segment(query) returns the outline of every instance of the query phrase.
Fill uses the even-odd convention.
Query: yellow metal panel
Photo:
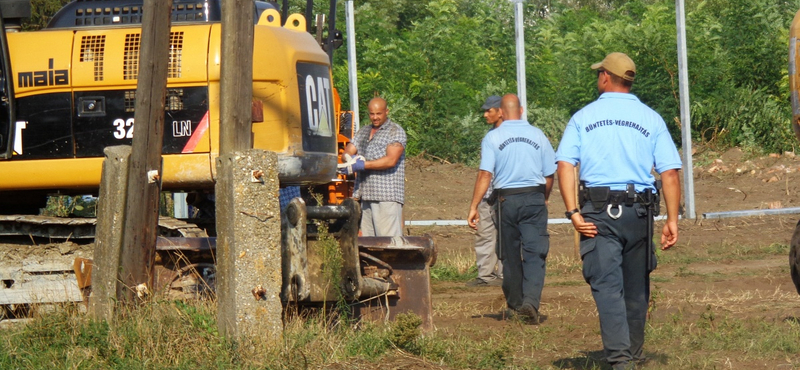
[[[221,25],[218,23],[212,24],[209,37],[208,58],[208,81],[219,81],[220,79],[221,42]]]
[[[211,188],[215,185],[212,178],[211,169],[214,165],[210,160],[210,156],[207,152],[201,154],[176,154],[163,156],[163,180],[162,187],[166,190],[172,189],[183,190],[188,190],[198,188]]]
[[[253,143],[254,148],[278,152],[287,152],[288,142],[302,142],[299,116],[292,115],[292,104],[287,103],[286,94],[287,88],[278,81],[253,81],[253,96],[262,102],[264,122],[252,123]]]
[[[135,88],[137,83],[141,29],[137,28],[115,28],[106,30],[94,29],[77,31],[73,51],[73,74],[75,81],[72,85],[78,88],[88,86],[111,86]],[[205,83],[207,79],[206,57],[208,50],[209,24],[172,27],[171,34],[175,36],[168,59],[171,75],[180,76],[167,79],[169,84]],[[95,57],[88,60],[85,40],[104,38],[101,68],[102,75],[100,80],[97,79],[98,61]]]
[[[78,158],[43,160],[13,160],[1,162],[4,176],[0,176],[0,190],[61,189],[83,189],[91,191],[98,189],[100,183],[103,157],[95,158]],[[184,154],[180,155],[164,155],[163,185],[164,189],[188,189],[202,187],[208,188],[213,187],[210,170],[209,154]]]
[[[72,80],[70,73],[73,36],[73,31],[40,31],[38,32],[17,32],[7,33],[10,56],[14,81],[15,97],[21,97],[38,94],[70,91]],[[41,76],[46,76],[46,83],[35,86],[31,83],[25,83],[26,87],[20,85],[20,80],[29,81],[34,75]],[[62,85],[57,84],[56,76],[66,76],[68,80],[66,84]],[[52,69],[49,63],[52,59]]]
[[[298,154],[303,152],[300,104],[296,66],[298,62],[308,62],[329,65],[328,58],[310,34],[286,28],[262,26],[256,26],[254,33],[254,63],[253,67],[254,97],[264,102],[264,123],[253,125],[253,147],[289,154]]]

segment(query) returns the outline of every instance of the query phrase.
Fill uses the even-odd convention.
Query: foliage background
[[[408,131],[408,155],[426,154],[454,162],[476,164],[480,139],[487,130],[478,108],[487,95],[516,92],[513,6],[509,0],[355,0],[359,107],[362,124],[367,124],[366,103],[376,94],[389,100],[391,117]],[[543,129],[556,146],[570,115],[597,97],[595,76],[588,67],[613,51],[627,52],[637,64],[637,79],[632,92],[662,115],[679,146],[680,138],[675,2],[670,0],[529,0],[524,2],[528,111],[529,121]],[[790,128],[791,113],[787,71],[788,28],[795,12],[800,8],[800,0],[685,0],[692,132],[693,140],[720,147],[739,146],[756,153],[793,150],[796,144]],[[345,107],[349,107],[346,46],[335,52],[333,74]],[[33,0],[34,15],[25,26],[26,30],[41,27],[66,0]],[[337,0],[337,29],[345,30],[345,1]],[[291,12],[303,13],[307,0],[289,0]],[[315,0],[314,13],[327,13],[331,1]]]
[[[390,102],[391,116],[409,131],[409,155],[425,153],[451,161],[475,164],[480,140],[486,129],[478,109],[486,95],[516,92],[513,8],[508,0],[386,0],[381,1],[355,0],[360,112],[365,112],[366,103],[373,95],[382,95]],[[670,0],[529,0],[524,3],[528,110],[528,119],[545,131],[556,146],[571,114],[598,97],[595,75],[588,67],[613,51],[626,52],[637,64],[637,79],[632,92],[661,114],[680,147],[680,129],[675,2]],[[800,1],[752,0],[686,0],[686,20],[692,130],[693,140],[721,147],[740,146],[757,153],[793,150],[796,144],[790,125],[791,115],[787,71],[788,28]],[[343,48],[335,57],[334,77],[345,107],[349,106],[346,53]],[[343,1],[339,1],[340,28],[344,29]]]

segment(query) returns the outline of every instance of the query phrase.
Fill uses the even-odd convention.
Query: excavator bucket
[[[430,278],[430,267],[434,265],[436,257],[436,250],[432,240],[428,235],[411,237],[358,237],[359,251],[363,270],[367,277],[391,279],[394,288],[384,293],[377,291],[372,294],[362,294],[361,299],[355,307],[357,317],[375,320],[393,320],[397,314],[412,312],[421,317],[423,330],[433,329]]]
[[[306,207],[302,199],[295,197],[284,212],[283,233],[284,243],[282,300],[302,304],[318,304],[324,302],[335,302],[343,299],[349,302],[356,317],[373,320],[392,320],[397,314],[412,312],[423,320],[423,330],[432,329],[432,313],[430,279],[430,267],[435,263],[436,249],[430,236],[414,237],[357,237],[360,214],[360,205],[351,199],[347,199],[338,206]],[[331,282],[330,266],[340,266],[339,282]],[[328,222],[324,230],[307,220],[315,220]],[[330,237],[335,239],[335,253],[331,251]]]

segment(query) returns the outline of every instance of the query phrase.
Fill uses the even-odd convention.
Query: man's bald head
[[[501,104],[501,109],[503,114],[504,120],[517,120],[521,119],[523,111],[518,97],[514,94],[507,94],[502,97]]]
[[[368,106],[370,108],[374,107],[377,109],[386,109],[387,107],[387,103],[384,99],[379,97],[375,97],[370,100]]]
[[[379,97],[374,97],[376,98],[371,99],[368,105],[368,111],[370,119],[372,123],[373,127],[379,127],[387,121],[388,115],[387,102],[383,99]]]

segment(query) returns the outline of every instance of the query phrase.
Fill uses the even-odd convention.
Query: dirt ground
[[[780,330],[800,321],[800,298],[791,281],[785,250],[800,214],[774,216],[704,219],[703,213],[800,207],[800,159],[792,153],[754,157],[735,149],[720,153],[700,147],[694,157],[694,186],[697,218],[680,220],[680,239],[675,247],[659,255],[659,267],[653,274],[653,293],[657,306],[649,321],[654,331],[670,327],[669,322],[695,322],[711,316],[721,322],[728,318],[770,323]],[[504,297],[499,287],[467,288],[463,282],[433,281],[434,335],[450,338],[467,338],[512,346],[508,364],[526,364],[521,368],[564,369],[605,369],[596,310],[588,287],[583,281],[575,249],[573,229],[567,224],[550,225],[551,246],[548,262],[548,275],[543,293],[541,311],[546,320],[536,327],[503,319]],[[477,169],[416,157],[407,159],[405,220],[464,220],[467,214]],[[645,369],[800,369],[800,354],[762,355],[734,348],[694,353],[692,341],[700,329],[688,324],[689,333],[670,337],[668,342],[647,341],[644,353],[651,359]],[[408,235],[431,234],[438,250],[438,261],[467,268],[474,264],[474,234],[467,226],[408,227]],[[392,369],[448,369],[442,364],[435,364],[401,353],[381,362]],[[86,247],[68,243],[43,245],[37,256],[73,257],[87,253]],[[549,212],[551,219],[563,219],[564,208],[557,186],[551,195]],[[331,364],[330,368],[355,369],[375,366],[355,360],[346,364]],[[19,260],[26,256],[7,250],[0,260]],[[747,258],[748,253],[774,247],[780,251],[772,254],[756,253],[757,258]],[[648,338],[665,334],[648,331]],[[663,225],[657,221],[656,231]],[[728,257],[713,258],[717,254]]]
[[[789,275],[787,254],[777,253],[759,259],[729,258],[708,262],[716,252],[742,249],[742,254],[754,249],[788,245],[800,214],[773,216],[703,219],[703,213],[799,207],[800,158],[791,153],[752,158],[737,148],[721,153],[700,148],[694,156],[694,185],[697,219],[681,219],[679,244],[660,255],[660,266],[653,274],[653,291],[658,305],[651,318],[651,323],[664,323],[677,318],[695,320],[711,311],[721,317],[762,320],[768,322],[796,321],[800,313],[800,300]],[[437,332],[446,335],[464,335],[479,338],[496,338],[523,333],[519,340],[542,334],[547,343],[531,353],[515,353],[513,357],[533,357],[540,368],[575,369],[604,368],[597,315],[589,287],[583,281],[575,254],[574,234],[571,225],[550,225],[551,245],[541,311],[547,320],[538,326],[525,328],[501,318],[504,300],[500,287],[466,288],[462,282],[433,282],[434,322]],[[406,204],[404,210],[406,220],[466,220],[477,169],[420,158],[410,158],[407,165]],[[681,351],[692,347],[679,340],[675,343],[645,343],[645,353],[652,361],[645,368],[663,369],[704,368],[744,369],[800,368],[800,354],[768,360],[755,356],[725,350],[706,355],[681,356]],[[473,233],[467,226],[408,227],[407,233],[414,235],[427,233],[433,236],[439,252],[439,261],[474,264]],[[562,218],[565,211],[557,185],[551,196],[549,211],[551,219]],[[403,368],[440,369],[438,365],[417,363]],[[679,263],[683,259],[698,257],[698,263]],[[656,230],[660,232],[661,222],[656,222]]]

